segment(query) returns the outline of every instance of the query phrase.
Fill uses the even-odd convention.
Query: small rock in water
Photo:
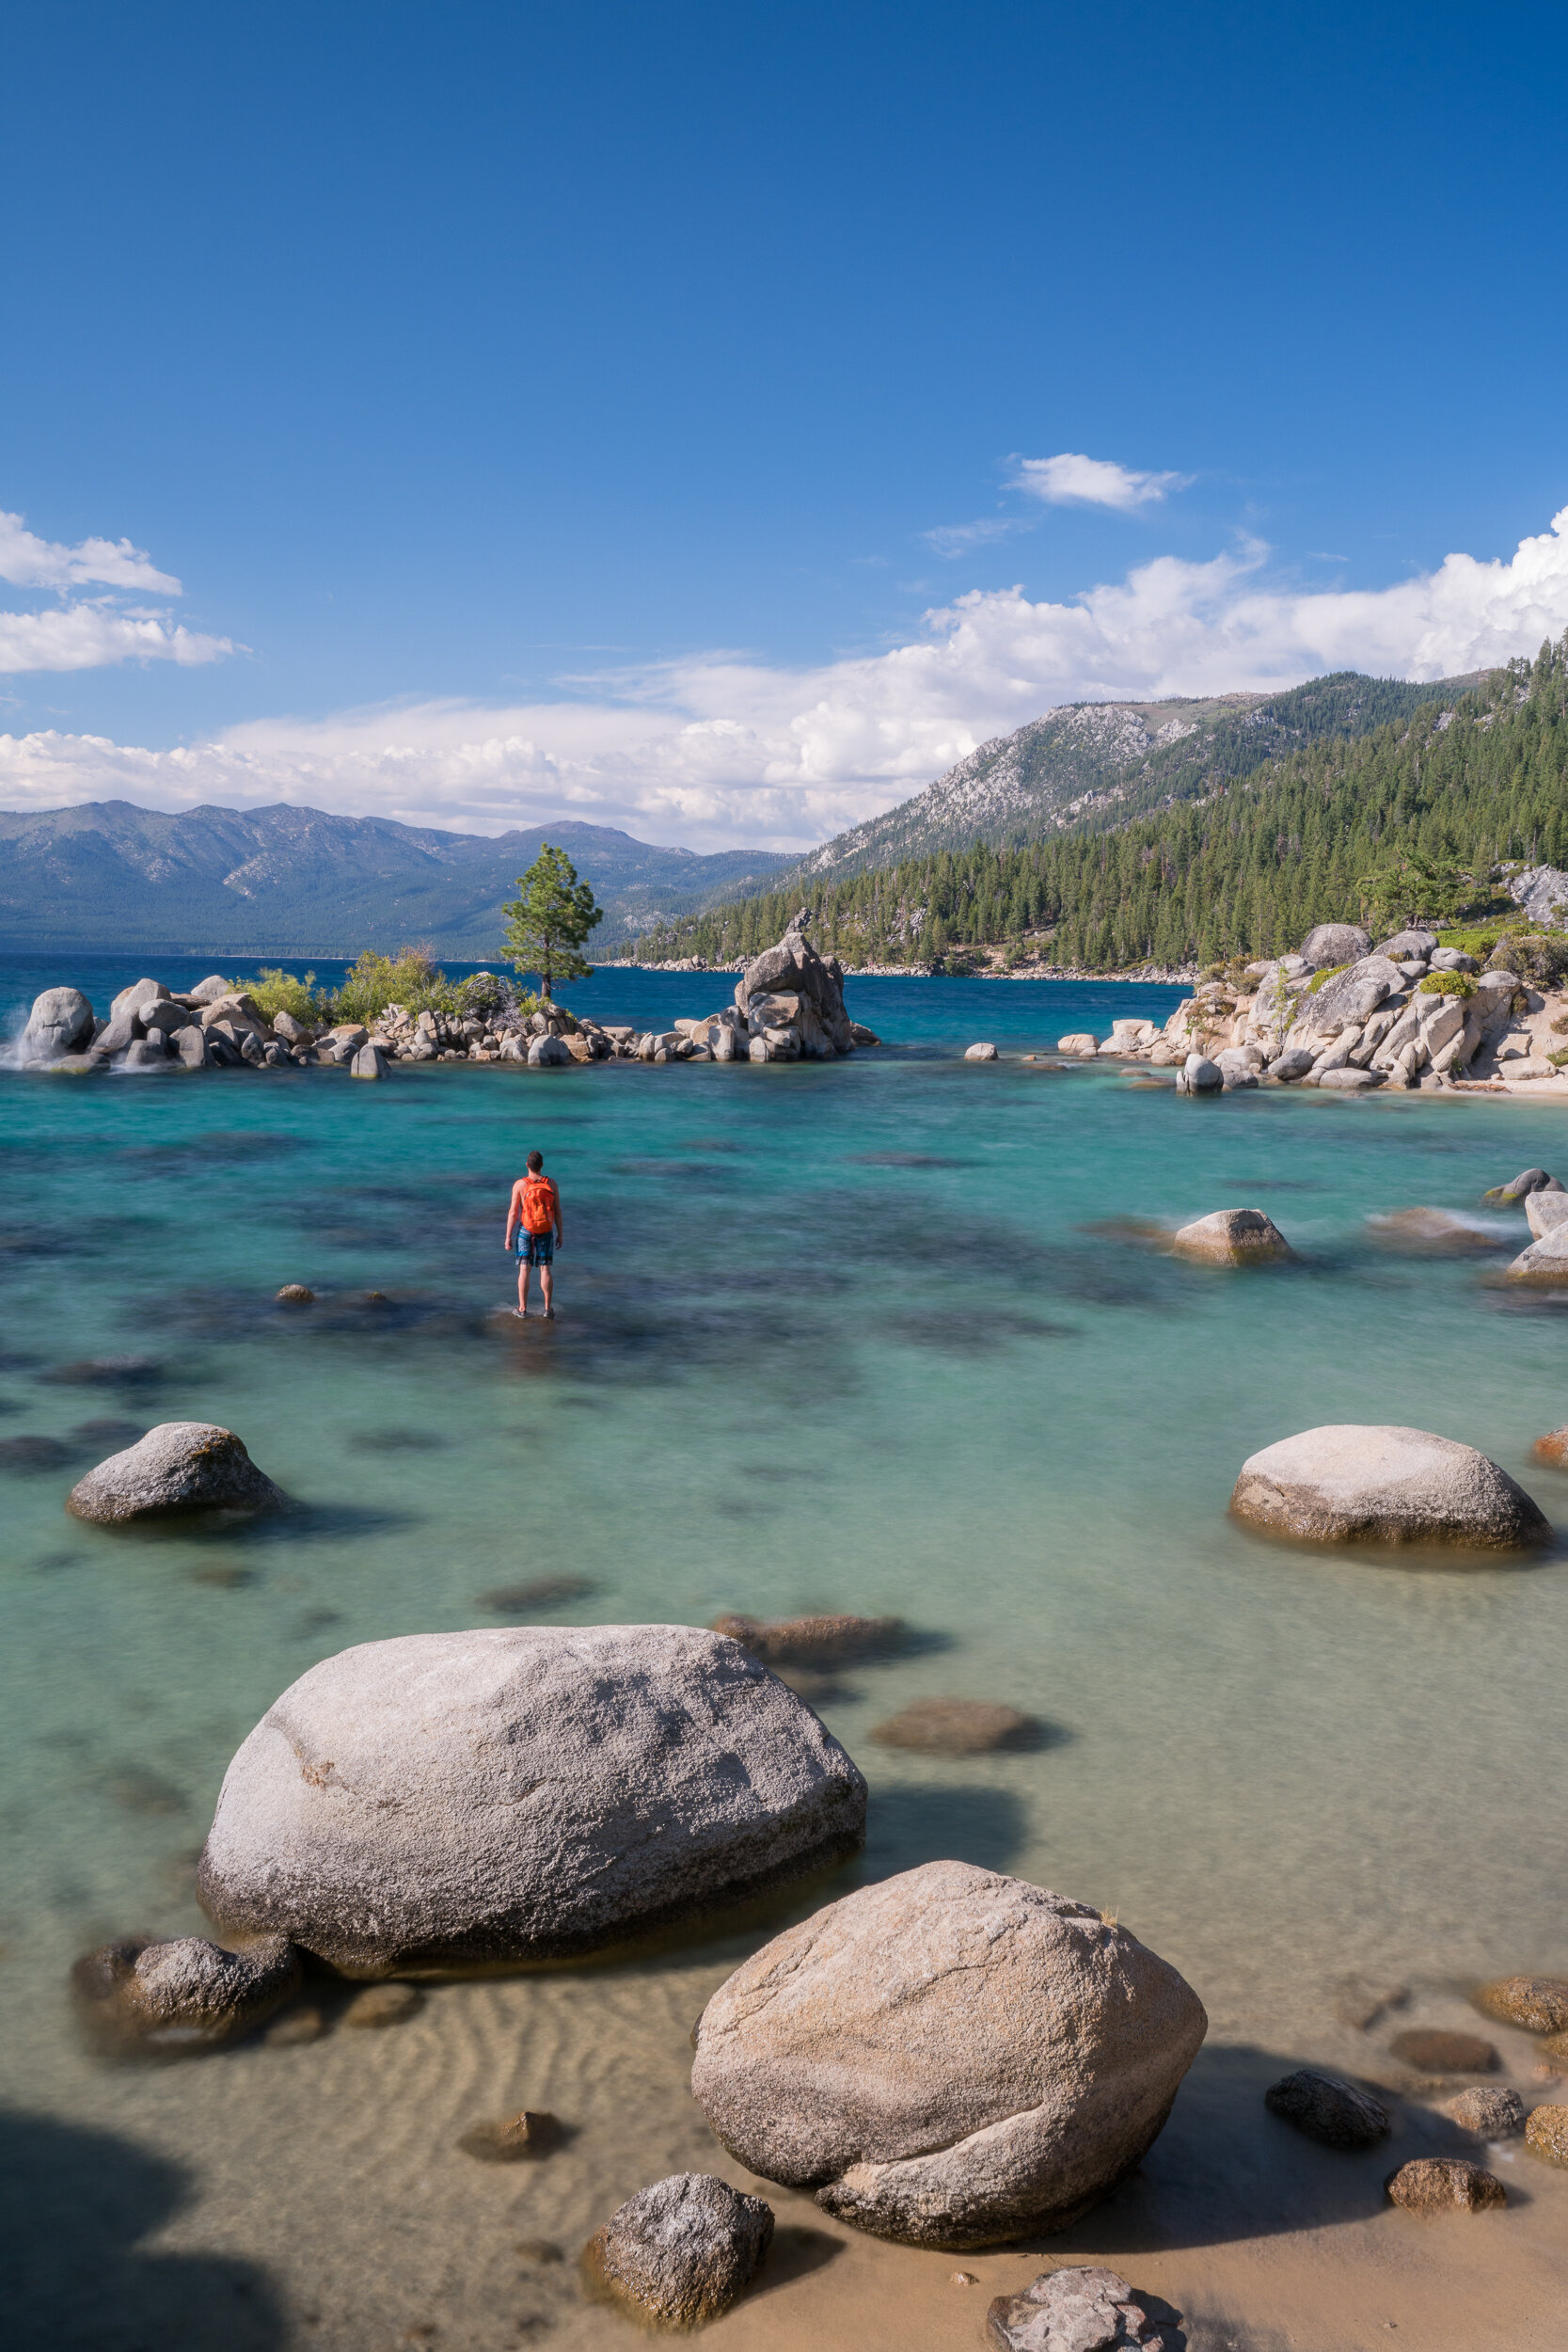
[[[1280,1232],[1264,1213],[1251,1208],[1216,1211],[1178,1230],[1172,1245],[1179,1254],[1205,1263],[1235,1266],[1274,1263],[1292,1260],[1294,1253]]]
[[[966,1061],[984,1062],[994,1062],[999,1058],[997,1046],[990,1042],[980,1042],[972,1045],[965,1050],[964,1057]]]
[[[330,2026],[325,2010],[317,2001],[301,2001],[289,2007],[267,2026],[261,2039],[268,2048],[304,2046],[324,2038]]]
[[[1485,2140],[1501,2140],[1518,2137],[1525,2131],[1526,2112],[1520,2094],[1506,2087],[1477,2087],[1466,2090],[1446,2103],[1444,2112],[1464,2129]]]
[[[1568,2026],[1568,1979],[1559,1976],[1506,1976],[1494,1985],[1482,1985],[1477,1995],[1477,2009],[1483,2009],[1489,2018],[1502,2018],[1506,2026],[1523,2026],[1528,2035],[1557,2035]]]
[[[1513,1205],[1531,1194],[1551,1184],[1553,1181],[1544,1169],[1534,1168],[1526,1170],[1507,1184],[1490,1189],[1482,1196],[1485,1200],[1502,1205]]]
[[[1440,2028],[1410,2028],[1395,2036],[1388,2046],[1393,2057],[1424,2073],[1485,2073],[1497,2071],[1500,2061],[1496,2046],[1477,2036]]]
[[[822,1666],[883,1656],[899,1646],[906,1632],[905,1621],[895,1617],[868,1618],[844,1614],[828,1614],[784,1621],[763,1622],[738,1613],[715,1619],[711,1630],[736,1641],[752,1655],[769,1666],[787,1664]]]
[[[1402,1984],[1390,1986],[1359,1976],[1342,1980],[1335,1995],[1334,2011],[1338,2021],[1357,2030],[1367,2031],[1387,2010],[1402,2008],[1410,1997],[1409,1987]]]
[[[1454,2210],[1479,2211],[1502,2207],[1508,2202],[1502,2182],[1469,2160],[1451,2158],[1418,2158],[1404,2164],[1388,2176],[1384,2185],[1390,2201],[1409,2212],[1427,2215]]]
[[[731,2307],[747,2287],[773,2234],[774,2216],[763,2200],[740,2194],[714,2176],[685,2173],[652,2184],[623,2204],[584,2249],[583,2267],[591,2285],[664,2328],[693,2328],[705,2325]]]
[[[76,1962],[71,1973],[75,1994],[93,2028],[112,2040],[172,2051],[214,2048],[262,2023],[300,1986],[302,1975],[301,1954],[287,1938],[274,1934],[238,1950],[226,1949],[204,1938],[186,1937],[162,1943],[135,1938],[103,1947]]]
[[[314,1303],[316,1294],[308,1286],[298,1283],[287,1283],[275,1294],[277,1302],[290,1305]]]
[[[1557,2164],[1568,2166],[1568,2106],[1545,2105],[1531,2110],[1525,2126],[1526,2146],[1534,2153]]]
[[[1386,2136],[1391,2126],[1388,2114],[1380,2103],[1356,2086],[1317,2070],[1302,2069],[1275,2083],[1263,2095],[1267,2110],[1311,2137],[1329,2145],[1343,2147],[1369,2147]]]
[[[72,1449],[55,1438],[40,1435],[30,1435],[0,1440],[0,1470],[19,1473],[39,1472],[63,1468],[72,1461]]]
[[[77,1483],[65,1506],[74,1516],[102,1525],[220,1510],[257,1513],[285,1508],[288,1500],[251,1460],[242,1440],[232,1432],[214,1424],[173,1422],[157,1425],[133,1446],[105,1459]]]
[[[1508,1474],[1475,1449],[1420,1430],[1399,1426],[1343,1424],[1312,1429],[1266,1447],[1244,1462],[1230,1501],[1233,1515],[1268,1532],[1301,1542],[1452,1545],[1478,1550],[1526,1549],[1549,1540],[1550,1526],[1540,1509]]]
[[[551,1607],[592,1597],[599,1589],[592,1580],[578,1576],[564,1575],[540,1578],[520,1584],[494,1589],[478,1597],[480,1606],[503,1613]]]
[[[460,2150],[481,2161],[498,2163],[537,2158],[558,2144],[562,2136],[557,2119],[550,2113],[523,2110],[508,2118],[482,2122],[462,2136],[456,2143]]]
[[[1546,1434],[1534,1441],[1531,1450],[1533,1457],[1548,1466],[1560,1469],[1568,1468],[1568,1426]]]
[[[993,2297],[987,2313],[987,2338],[997,2352],[1122,2352],[1123,2347],[1143,2352],[1174,2352],[1180,2342],[1180,2316],[1160,2301],[1137,2291],[1120,2275],[1099,2266],[1070,2265],[1039,2276],[1021,2296]]]
[[[1418,1206],[1370,1217],[1368,1221],[1370,1237],[1386,1248],[1423,1255],[1465,1256],[1496,1251],[1499,1248],[1498,1236],[1451,1212],[1436,1207]]]
[[[412,2016],[422,2007],[423,1995],[418,1987],[410,1983],[393,1980],[366,1986],[352,1996],[342,2010],[339,2021],[341,2026],[360,2028],[378,2028],[401,2023]]]
[[[1034,1744],[1041,1728],[1036,1718],[1004,1705],[939,1697],[916,1701],[872,1730],[869,1738],[880,1745],[923,1753],[958,1755],[984,1753]]]

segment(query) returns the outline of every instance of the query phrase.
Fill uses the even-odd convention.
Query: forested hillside
[[[1333,674],[1275,694],[1237,692],[1201,699],[1077,704],[1057,708],[1005,737],[984,743],[914,797],[821,845],[769,885],[787,892],[795,878],[838,879],[983,841],[1002,846],[1082,829],[1104,829],[1178,801],[1202,797],[1221,783],[1251,774],[1264,762],[1332,739],[1355,737],[1407,717],[1423,702],[1449,702],[1476,682],[1474,676],[1423,685],[1352,673]]]
[[[1109,972],[1148,961],[1176,965],[1294,946],[1314,923],[1359,914],[1367,878],[1402,856],[1463,869],[1484,900],[1490,867],[1510,859],[1562,865],[1568,856],[1568,639],[1492,674],[1449,703],[1426,703],[1355,740],[1324,740],[1261,764],[1253,774],[1108,832],[1084,830],[1039,842],[944,850],[839,882],[804,881],[645,935],[637,951],[647,961],[690,954],[723,962],[770,943],[800,903],[814,908],[817,944],[851,963],[929,961],[957,943],[1014,944],[1053,962]]]

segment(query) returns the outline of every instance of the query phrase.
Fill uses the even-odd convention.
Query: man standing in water
[[[531,1268],[538,1266],[545,1319],[553,1319],[553,1255],[563,1237],[561,1203],[557,1185],[543,1174],[543,1154],[536,1150],[528,1153],[526,1173],[513,1187],[507,1220],[505,1247],[510,1253],[515,1246],[518,1262],[518,1317],[528,1319]]]

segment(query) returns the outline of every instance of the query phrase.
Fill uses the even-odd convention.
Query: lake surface
[[[120,1539],[63,1516],[74,1468],[4,1472],[4,2082],[44,2279],[52,2344],[347,2345],[631,2343],[621,2322],[578,2301],[570,2259],[616,2201],[663,2170],[725,2169],[685,2088],[689,2022],[746,1941],[666,1951],[640,1965],[436,1987],[409,2025],[163,2067],[107,2068],[78,2043],[63,1989],[71,1958],[112,1933],[198,1931],[190,1874],[229,1756],[273,1698],[315,1661],[357,1641],[508,1619],[483,1597],[545,1576],[583,1580],[549,1622],[680,1620],[836,1609],[905,1617],[919,1638],[903,1658],[848,1673],[816,1703],[873,1786],[868,1875],[954,1853],[1101,1905],[1183,1969],[1211,2011],[1210,2070],[1325,2059],[1376,2073],[1386,2028],[1347,2041],[1335,1989],[1354,1973],[1413,1988],[1409,2017],[1461,2020],[1476,1978],[1568,1966],[1567,1559],[1459,1573],[1271,1548],[1225,1516],[1240,1462],[1273,1438],[1328,1421],[1407,1422],[1481,1446],[1568,1532],[1568,1481],[1529,1461],[1532,1438],[1568,1419],[1568,1314],[1487,1281],[1528,1235],[1520,1214],[1491,1216],[1495,1260],[1408,1259],[1378,1247],[1368,1215],[1425,1202],[1477,1212],[1482,1191],[1533,1162],[1568,1175],[1562,1106],[1415,1095],[1357,1101],[1280,1089],[1191,1102],[1114,1070],[963,1064],[972,1039],[1029,1051],[1121,1012],[1164,1014],[1181,991],[1063,984],[860,981],[847,1000],[889,1046],[828,1067],[401,1068],[373,1089],[325,1071],[56,1080],[0,1072],[0,1439],[60,1438],[82,1468],[158,1420],[228,1423],[308,1516],[242,1534]],[[509,1182],[537,1144],[566,1207],[555,1327],[497,1322],[513,1282],[500,1245]],[[926,1693],[1003,1700],[1049,1726],[1034,1752],[950,1760],[879,1749],[871,1727]],[[1265,1208],[1302,1254],[1299,1267],[1235,1277],[1179,1265],[1125,1222],[1175,1223],[1227,1204]],[[817,2285],[809,2202],[776,2200],[799,2226],[771,2289],[723,2321],[717,2341],[784,2346]],[[568,994],[581,1009],[648,1024],[723,1001],[733,978],[607,972]],[[525,2105],[554,2108],[578,2135],[548,2165],[485,2168],[452,2152],[467,2123]],[[135,964],[0,967],[0,1009],[70,977],[101,1005]],[[982,2313],[888,2327],[869,2288],[856,2345],[974,2341]],[[1191,2197],[1203,2104],[1185,2091],[1162,2151],[1189,2149],[1170,2198]],[[1274,2230],[1264,2188],[1229,2184],[1237,2236]],[[1568,2220],[1559,2177],[1530,2167],[1536,2215]],[[1359,2344],[1353,2320],[1257,2343]],[[952,2261],[867,2249],[879,2262],[945,2281]],[[290,1280],[321,1294],[305,1314],[272,1303]],[[822,2268],[853,2291],[863,2248]],[[1296,2223],[1374,2225],[1361,2205]],[[1498,2034],[1507,2065],[1528,2071],[1525,2038]],[[1177,2257],[1152,2222],[1145,2265]]]

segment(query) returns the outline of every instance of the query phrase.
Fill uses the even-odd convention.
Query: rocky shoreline
[[[1163,1028],[1151,1021],[1117,1020],[1105,1041],[1087,1031],[1059,1039],[1058,1053],[1086,1061],[1102,1056],[1175,1071],[1179,1091],[1216,1092],[1273,1083],[1305,1085],[1351,1093],[1392,1089],[1510,1090],[1519,1083],[1563,1083],[1568,1057],[1568,991],[1542,989],[1508,968],[1481,968],[1476,957],[1440,946],[1432,933],[1407,930],[1374,946],[1359,927],[1333,924],[1314,929],[1299,953],[1246,965],[1235,978],[1205,980],[1174,1009]]]
[[[379,1080],[392,1062],[464,1061],[556,1068],[608,1060],[768,1062],[834,1058],[880,1042],[873,1032],[847,1017],[840,963],[821,957],[808,937],[802,910],[780,942],[744,966],[730,1002],[710,1014],[678,1019],[663,1032],[641,1032],[630,1025],[601,1024],[548,1004],[530,1012],[500,1007],[487,1014],[456,1015],[388,1003],[373,1022],[312,1025],[283,1010],[269,1017],[250,993],[217,974],[182,993],[149,977],[120,991],[102,1018],[83,992],[66,985],[43,991],[35,1000],[17,1052],[22,1068],[71,1076],[120,1071],[340,1067],[360,1079]]]

